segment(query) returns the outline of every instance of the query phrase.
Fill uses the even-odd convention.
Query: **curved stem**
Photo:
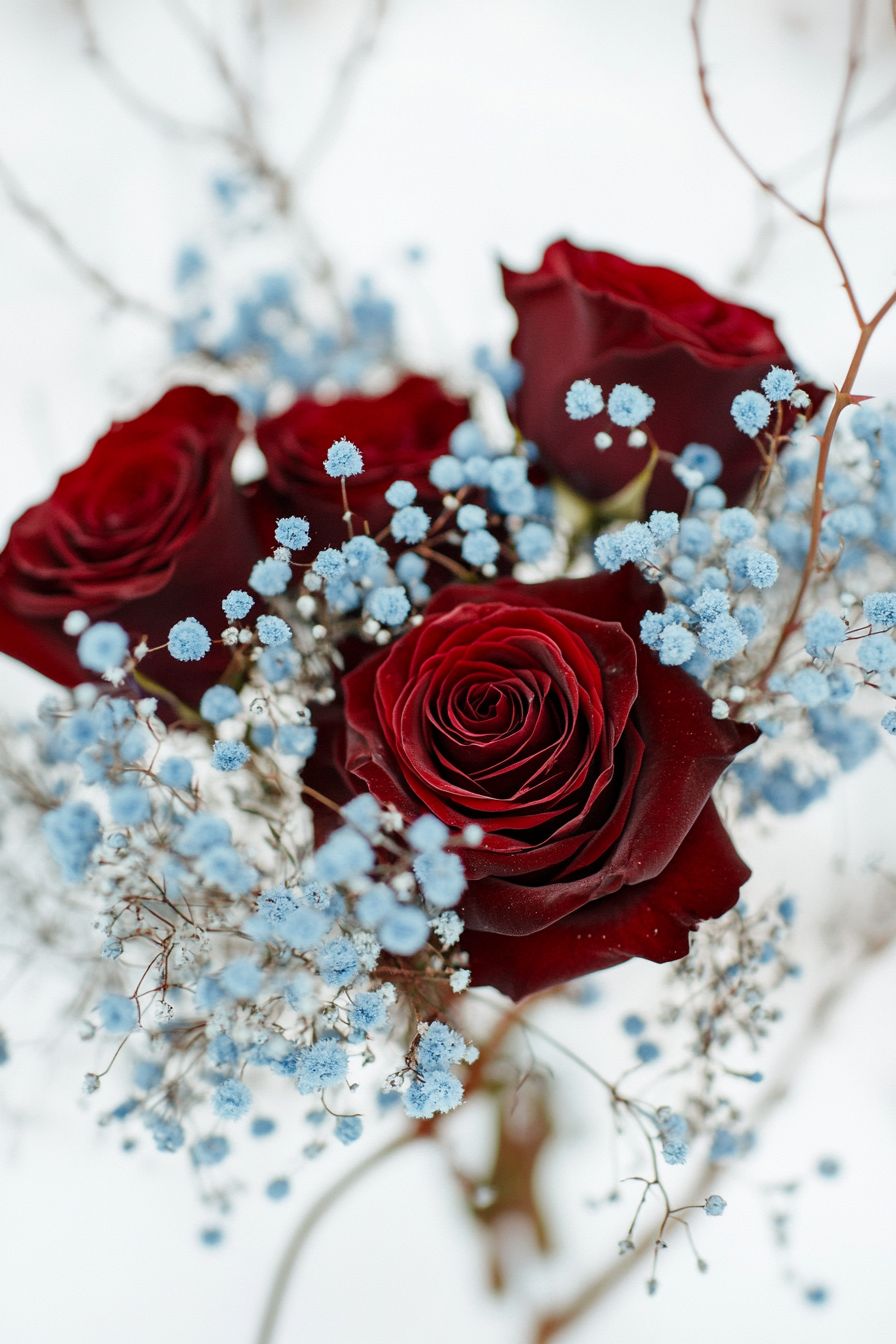
[[[414,1127],[367,1157],[326,1191],[303,1217],[286,1247],[278,1267],[265,1304],[264,1313],[257,1338],[257,1344],[273,1344],[284,1298],[297,1261],[306,1243],[325,1214],[347,1191],[379,1163],[422,1136],[420,1128]]]

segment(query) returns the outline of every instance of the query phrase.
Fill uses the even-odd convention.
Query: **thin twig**
[[[82,256],[48,214],[25,194],[15,176],[6,163],[0,158],[0,183],[11,206],[47,240],[57,253],[80,278],[103,294],[112,307],[133,312],[168,328],[173,325],[173,319],[166,313],[149,302],[127,294],[104,273]]]
[[[270,1289],[257,1339],[257,1344],[272,1344],[284,1299],[296,1262],[308,1240],[322,1218],[341,1197],[379,1163],[420,1137],[420,1130],[414,1128],[406,1131],[366,1158],[325,1191],[301,1220],[283,1254]]]

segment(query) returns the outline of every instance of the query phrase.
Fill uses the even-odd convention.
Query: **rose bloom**
[[[387,526],[394,512],[385,501],[385,492],[396,479],[408,480],[418,488],[417,504],[439,511],[442,495],[428,481],[429,466],[436,457],[447,453],[450,432],[469,415],[467,402],[446,396],[436,380],[414,375],[404,378],[392,391],[380,397],[348,396],[328,405],[303,397],[281,416],[258,423],[256,440],[268,463],[268,477],[247,490],[260,538],[270,537],[276,517],[298,512],[312,517],[315,547],[340,547],[347,537],[340,481],[325,473],[323,462],[332,443],[345,437],[358,447],[365,463],[363,473],[346,481],[351,511],[368,521],[373,536]]]
[[[746,496],[762,463],[755,442],[736,428],[729,411],[735,395],[746,389],[757,389],[772,365],[794,367],[769,318],[751,309],[716,298],[687,277],[664,267],[638,265],[606,252],[581,250],[563,239],[548,246],[539,270],[525,274],[503,269],[505,295],[518,314],[519,326],[510,349],[525,371],[513,408],[522,433],[540,447],[546,468],[585,498],[596,501],[615,495],[645,467],[648,454],[627,447],[628,430],[612,424],[606,411],[584,421],[572,421],[565,410],[565,395],[574,380],[587,378],[602,388],[604,401],[617,383],[635,384],[656,401],[647,424],[662,450],[678,455],[689,442],[708,444],[718,451],[725,465],[717,483],[735,504]],[[680,512],[687,496],[666,462],[659,461],[647,497],[647,511],[657,508]],[[612,434],[613,446],[600,452],[593,441],[600,430]],[[816,409],[826,393],[808,383],[805,388]],[[783,427],[792,428],[797,412],[788,409]]]
[[[62,475],[50,499],[29,509],[13,524],[6,547],[0,556],[0,649],[63,685],[73,686],[94,676],[77,661],[77,639],[63,633],[62,622],[72,609],[121,624],[135,641],[146,635],[150,647],[165,644],[172,624],[190,615],[201,621],[216,640],[226,623],[220,602],[232,587],[245,588],[252,565],[260,555],[245,505],[231,478],[231,461],[242,435],[238,425],[239,408],[232,399],[190,386],[170,389],[154,406],[132,420],[113,424],[82,465]],[[178,663],[163,649],[144,658],[138,670],[190,705],[196,706],[204,689],[217,679],[229,662],[230,652],[218,643],[200,663]]]
[[[731,908],[749,871],[738,856],[709,796],[714,784],[735,755],[759,736],[753,725],[712,719],[710,698],[682,668],[663,666],[638,638],[641,617],[663,597],[629,565],[617,574],[523,586],[510,578],[482,586],[451,585],[432,598],[424,623],[368,658],[344,678],[346,744],[341,764],[348,779],[409,820],[429,811],[455,830],[476,822],[486,832],[482,846],[461,850],[468,883],[461,908],[474,979],[517,998],[636,956],[662,962],[687,955],[689,930]],[[322,758],[314,785],[335,782],[334,766]]]

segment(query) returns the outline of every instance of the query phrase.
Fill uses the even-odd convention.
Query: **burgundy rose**
[[[255,437],[268,462],[268,478],[248,490],[260,540],[269,546],[276,518],[285,512],[301,512],[312,519],[312,540],[316,548],[341,545],[347,537],[340,483],[325,473],[323,463],[332,442],[346,437],[360,449],[364,462],[364,473],[349,480],[348,499],[353,512],[368,521],[373,536],[389,523],[393,511],[384,499],[385,492],[396,479],[410,480],[419,490],[417,504],[439,506],[441,495],[427,480],[433,459],[448,452],[450,432],[469,415],[467,402],[446,396],[437,381],[415,375],[404,378],[390,393],[379,397],[349,396],[327,406],[303,397],[280,417],[260,422]]]
[[[482,846],[462,851],[469,884],[461,907],[474,979],[517,997],[636,956],[664,962],[687,954],[689,929],[731,908],[748,873],[718,817],[709,792],[734,755],[758,737],[753,726],[712,719],[709,698],[683,669],[663,666],[638,638],[639,619],[658,601],[658,593],[630,566],[617,574],[523,586],[510,579],[483,586],[452,585],[433,597],[425,621],[344,677],[347,772],[384,804],[393,804],[407,820],[429,811],[455,829],[477,822],[486,833]]]
[[[0,649],[61,684],[73,686],[91,676],[76,659],[77,640],[64,634],[61,623],[73,608],[120,623],[135,640],[145,635],[151,647],[165,644],[171,625],[188,616],[196,617],[216,640],[225,622],[220,602],[232,587],[245,587],[252,564],[260,556],[245,506],[232,480],[230,464],[241,437],[236,402],[198,387],[178,387],[167,392],[154,406],[133,420],[117,423],[97,442],[86,462],[61,477],[50,499],[27,510],[13,525],[0,561]],[[179,663],[164,650],[147,656],[140,664],[140,671],[192,706],[227,666],[230,654],[222,645],[216,645],[201,663]]]
[[[707,443],[720,453],[724,466],[718,482],[733,504],[745,497],[761,463],[755,443],[736,428],[729,412],[733,398],[743,389],[757,389],[772,365],[794,367],[769,318],[751,309],[717,299],[687,277],[663,267],[637,265],[607,252],[581,250],[563,239],[547,248],[540,268],[531,274],[503,270],[505,293],[520,321],[511,349],[524,368],[524,378],[515,400],[516,419],[523,433],[540,447],[547,468],[581,495],[595,501],[614,495],[645,467],[647,454],[627,447],[628,432],[611,423],[606,411],[586,421],[571,421],[565,410],[565,395],[573,381],[586,378],[601,386],[605,399],[617,383],[635,384],[656,400],[648,425],[663,450],[678,455],[689,442]],[[666,462],[658,463],[647,498],[647,507],[681,511],[686,493]],[[613,446],[601,452],[595,447],[595,435],[602,430],[612,434]],[[810,384],[805,389],[817,408],[825,393]],[[786,428],[792,426],[796,412],[788,412]]]

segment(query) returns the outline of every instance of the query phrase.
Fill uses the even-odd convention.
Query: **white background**
[[[810,231],[768,208],[709,127],[699,101],[684,0],[393,0],[343,117],[303,192],[308,214],[347,290],[364,273],[399,302],[408,362],[461,378],[473,344],[506,342],[514,323],[500,296],[495,258],[529,269],[555,236],[680,268],[711,289],[774,313],[787,346],[819,382],[840,381],[856,335],[831,262]],[[198,1207],[181,1158],[119,1153],[111,1131],[98,1131],[77,1090],[90,1053],[72,1034],[49,1051],[37,1044],[65,983],[54,971],[35,971],[0,1003],[15,1055],[0,1077],[0,1330],[10,1344],[250,1343],[273,1262],[301,1209],[342,1163],[325,1156],[289,1201],[273,1206],[259,1192],[269,1172],[259,1145],[255,1176],[217,1251],[197,1247]],[[896,1080],[891,1043],[894,955],[883,956],[841,1002],[819,1044],[803,1058],[789,1098],[765,1129],[758,1153],[724,1184],[728,1214],[697,1229],[712,1273],[699,1279],[682,1246],[670,1250],[660,1294],[648,1300],[641,1271],[566,1339],[687,1340],[890,1341]],[[207,178],[230,161],[208,145],[173,142],[120,106],[84,60],[71,8],[53,0],[6,0],[0,10],[0,158],[85,258],[100,265],[123,290],[170,311],[173,254],[208,229]],[[519,1344],[528,1339],[525,1309],[488,1298],[477,1230],[465,1218],[436,1152],[420,1149],[384,1166],[327,1221],[301,1268],[279,1338],[308,1344],[401,1338]],[[156,397],[170,369],[163,334],[144,319],[112,312],[0,195],[0,386],[3,519],[49,492],[59,472],[80,460],[114,415],[130,414]],[[714,0],[706,29],[720,111],[765,172],[789,173],[801,203],[811,203],[823,139],[838,96],[846,31],[844,0]],[[892,855],[893,757],[886,751],[799,820],[745,827],[738,841],[757,872],[748,899],[761,900],[782,884],[797,892],[805,915],[804,954],[824,966],[823,920],[861,918],[877,881],[865,869],[870,857]],[[273,154],[286,165],[298,160],[364,9],[355,0],[271,2],[264,127]],[[162,107],[208,124],[224,124],[228,113],[206,65],[160,0],[97,0],[92,13],[130,80]],[[894,118],[882,117],[847,142],[833,185],[833,221],[864,303],[873,308],[896,282]],[[601,1109],[581,1078],[563,1071],[567,1156],[548,1160],[542,1174],[546,1197],[568,1220],[558,1236],[576,1267],[556,1280],[557,1290],[613,1256],[618,1212],[588,1213]],[[552,1026],[598,1066],[619,1057],[619,1016],[656,1001],[662,968],[632,965],[605,975],[603,1006]],[[810,1182],[798,1203],[793,1254],[772,1251],[763,1186],[805,1175],[825,1152],[844,1159],[837,1183]],[[874,107],[896,80],[890,4],[871,4],[869,63],[854,112]],[[877,336],[857,387],[882,398],[896,397],[896,317]],[[33,704],[39,680],[3,661],[4,708]],[[223,2],[195,7],[226,34],[238,5]],[[799,1287],[824,1282],[833,1296],[821,1311],[803,1304]],[[541,1277],[521,1264],[520,1296],[538,1289]],[[407,265],[408,245],[426,250],[422,267]]]

